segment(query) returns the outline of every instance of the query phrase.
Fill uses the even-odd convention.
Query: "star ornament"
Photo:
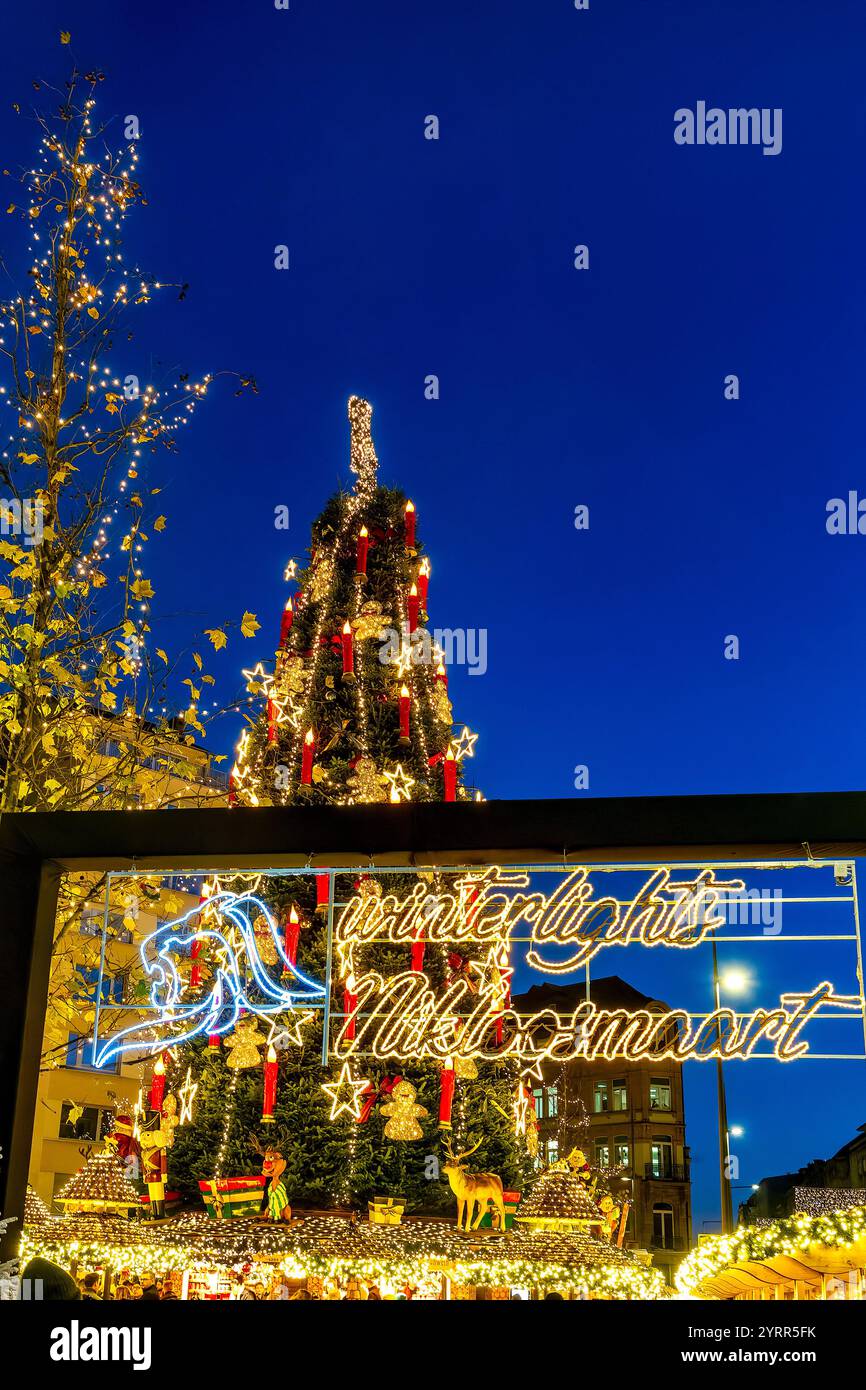
[[[368,1080],[354,1077],[349,1062],[344,1062],[338,1080],[332,1083],[322,1083],[322,1090],[332,1098],[331,1120],[337,1120],[344,1110],[355,1120],[361,1119],[361,1097],[368,1089]]]
[[[411,789],[415,784],[415,780],[404,771],[402,764],[398,763],[392,771],[385,771],[383,775],[392,788],[390,798],[392,802],[411,800]]]
[[[298,570],[298,562],[294,559],[290,559],[287,564],[284,571],[284,581],[289,582],[296,578]]]
[[[459,761],[466,757],[474,757],[474,748],[478,738],[478,734],[471,732],[467,726],[463,726],[462,730],[458,737],[452,739],[452,745],[454,752],[455,758]]]
[[[242,669],[242,674],[246,680],[249,693],[256,695],[268,695],[274,680],[274,675],[266,672],[261,660],[253,669]]]
[[[191,1122],[193,1117],[192,1108],[198,1088],[198,1083],[192,1081],[191,1068],[188,1067],[185,1079],[178,1092],[181,1103],[179,1119],[180,1124]]]
[[[303,1029],[313,1021],[314,1014],[312,1010],[306,1009],[293,1014],[291,1024],[281,1028],[279,1035],[281,1041],[286,1045],[301,1047],[304,1045]]]

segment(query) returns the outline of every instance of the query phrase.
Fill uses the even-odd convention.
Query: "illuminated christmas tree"
[[[464,758],[472,753],[476,736],[454,727],[443,655],[426,625],[431,566],[418,539],[414,504],[400,491],[379,485],[370,425],[372,410],[368,402],[353,396],[349,402],[353,491],[336,494],[313,526],[309,566],[296,572],[293,561],[286,572],[298,584],[285,605],[273,671],[260,664],[246,672],[249,692],[266,700],[265,717],[251,722],[241,738],[231,780],[231,799],[238,805],[344,803],[465,799],[471,795],[462,780]]]
[[[426,624],[431,567],[418,537],[415,507],[403,492],[379,485],[369,403],[353,396],[349,402],[353,487],[332,497],[313,526],[309,565],[286,570],[295,587],[283,610],[276,657],[245,672],[249,692],[259,704],[241,738],[230,783],[233,805],[339,805],[475,799],[462,774],[476,735],[454,726],[444,659]],[[444,1134],[481,1140],[476,1161],[519,1189],[527,1176],[527,1139],[515,1124],[516,1063],[475,1063],[457,1057],[440,1066],[396,1057],[323,1068],[321,1012],[289,1020],[290,1044],[261,1066],[226,1071],[226,1043],[197,1044],[202,1058],[195,1125],[179,1131],[170,1159],[170,1181],[191,1192],[198,1180],[254,1172],[246,1134],[264,1122],[286,1160],[285,1180],[292,1202],[363,1204],[373,1195],[405,1195],[410,1208],[448,1209],[454,1202],[446,1182],[431,1181],[427,1158]],[[378,944],[333,952],[331,1031],[351,1017],[356,977],[366,971],[422,971],[437,995],[456,977],[471,978],[473,992],[483,986],[486,964],[467,960],[466,946],[418,941],[409,946]],[[277,922],[288,959],[314,981],[327,978],[327,942],[319,892],[329,881],[310,875],[262,878],[258,890]],[[334,879],[334,899],[408,893],[419,884],[414,874],[366,875],[347,871]],[[401,1079],[418,1092],[411,1135],[393,1123]],[[444,873],[424,874],[431,900],[455,887]],[[214,973],[205,948],[196,966],[203,988]],[[254,933],[264,952],[271,939],[263,923]],[[243,889],[241,878],[220,880],[220,889]],[[503,999],[506,987],[492,964]]]

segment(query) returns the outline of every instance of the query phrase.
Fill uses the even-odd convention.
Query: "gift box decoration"
[[[369,1220],[371,1224],[378,1224],[392,1226],[400,1225],[406,1204],[406,1197],[375,1197],[368,1202]]]
[[[221,1219],[258,1214],[262,1207],[263,1193],[267,1179],[262,1175],[230,1178],[216,1180],[200,1180],[199,1186],[208,1215],[216,1219]]]

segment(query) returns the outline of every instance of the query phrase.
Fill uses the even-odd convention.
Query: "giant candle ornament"
[[[272,745],[278,743],[278,723],[276,706],[272,700],[268,697],[267,704],[267,738],[268,744]]]
[[[430,572],[430,566],[429,561],[426,557],[422,560],[419,570],[417,581],[418,593],[421,604],[426,610]]]
[[[410,589],[407,601],[408,628],[410,633],[415,632],[418,626],[419,600],[417,585],[413,583]]]
[[[327,913],[329,902],[329,875],[326,873],[316,873],[315,877],[316,883],[316,913]]]
[[[369,534],[366,526],[362,526],[357,538],[356,547],[356,575],[366,576],[369,541]]]
[[[440,1074],[440,1098],[438,1124],[440,1128],[451,1128],[452,1120],[452,1107],[455,1087],[456,1075],[453,1058],[448,1057]]]
[[[342,657],[343,663],[342,678],[343,682],[351,682],[355,680],[353,665],[353,636],[350,622],[347,620],[343,626],[342,635]]]
[[[436,681],[441,682],[447,693],[448,685],[448,681],[447,672],[443,660],[440,659],[436,668],[435,677]]]
[[[280,638],[279,647],[284,647],[292,627],[293,621],[293,602],[291,596],[287,600],[281,619]]]
[[[287,916],[285,928],[285,953],[289,961],[294,966],[297,962],[297,956],[300,928],[300,919],[296,908],[293,904]],[[284,968],[283,974],[289,974],[288,968]]]
[[[277,1054],[272,1042],[268,1048],[264,1071],[264,1093],[262,1117],[262,1123],[274,1123],[274,1110],[276,1095],[278,1065]]]
[[[415,531],[416,517],[414,504],[409,500],[406,505],[404,517],[405,519],[405,542],[406,546],[411,548],[415,546]]]
[[[354,977],[350,975],[345,982],[343,999],[344,1011],[347,1017],[344,1036],[347,1041],[353,1041],[356,1036],[356,1023],[355,1012],[357,1008],[358,998],[355,989]]]
[[[453,802],[456,798],[456,776],[457,766],[453,751],[450,744],[443,761],[444,791],[444,801]]]
[[[150,1093],[150,1109],[161,1112],[164,1098],[166,1082],[164,1061],[161,1054],[154,1065]]]
[[[315,743],[312,729],[309,729],[305,735],[302,752],[302,760],[301,781],[302,785],[310,785],[312,781],[312,777],[314,750]]]
[[[403,685],[400,690],[399,703],[400,736],[399,740],[401,744],[406,745],[410,743],[410,693],[407,686]]]

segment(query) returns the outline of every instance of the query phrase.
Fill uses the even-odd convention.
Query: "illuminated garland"
[[[834,1249],[851,1245],[866,1238],[866,1205],[816,1216],[801,1213],[766,1225],[742,1227],[727,1235],[707,1238],[684,1259],[677,1272],[675,1285],[682,1294],[697,1295],[702,1285],[732,1266],[748,1261],[758,1262],[780,1256],[795,1256],[805,1253],[812,1244]]]
[[[662,1272],[640,1263],[628,1254],[584,1236],[512,1233],[479,1252],[453,1229],[434,1222],[416,1222],[399,1228],[355,1226],[338,1217],[308,1217],[297,1231],[274,1230],[242,1217],[218,1226],[204,1217],[186,1217],[158,1230],[132,1224],[93,1221],[72,1227],[81,1233],[66,1235],[67,1220],[52,1219],[25,1230],[21,1246],[22,1262],[38,1255],[65,1266],[124,1268],[133,1273],[163,1274],[179,1269],[213,1270],[250,1262],[253,1276],[269,1278],[279,1271],[289,1278],[358,1278],[396,1283],[413,1282],[425,1276],[446,1274],[457,1284],[570,1289],[615,1298],[657,1299],[667,1296]]]

